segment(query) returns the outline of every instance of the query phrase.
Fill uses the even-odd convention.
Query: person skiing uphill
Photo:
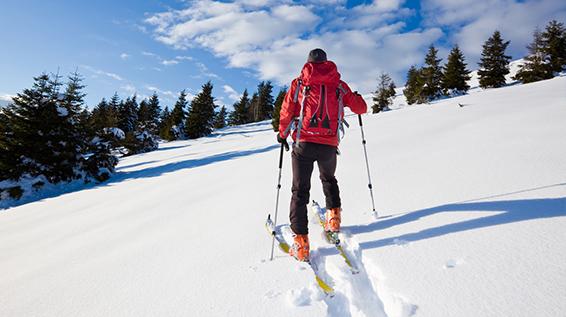
[[[290,216],[291,228],[294,234],[294,243],[289,252],[294,257],[300,261],[309,261],[309,249],[307,207],[309,201],[310,181],[314,162],[317,162],[326,202],[325,230],[334,233],[339,232],[341,219],[341,203],[338,184],[335,175],[340,134],[344,114],[343,107],[347,105],[355,114],[364,114],[367,110],[367,105],[362,97],[356,92],[352,92],[346,83],[340,80],[340,75],[335,64],[327,59],[326,53],[318,47],[309,53],[307,63],[303,66],[300,76],[293,80],[281,107],[279,131],[277,135],[277,141],[288,147],[286,139],[292,127],[295,127],[291,138],[295,141],[292,152],[292,170],[293,174],[292,189],[292,197],[290,205]]]

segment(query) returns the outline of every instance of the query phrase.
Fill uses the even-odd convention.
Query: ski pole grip
[[[361,126],[363,126],[361,114],[358,114],[359,124]]]

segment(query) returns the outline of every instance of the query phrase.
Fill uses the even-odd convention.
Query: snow
[[[64,117],[68,116],[68,109],[66,107],[59,105],[57,105],[57,111],[59,116]]]
[[[275,261],[269,261],[271,243],[263,224],[268,213],[274,213],[279,148],[269,121],[220,130],[210,137],[162,144],[159,150],[122,159],[112,180],[51,193],[40,200],[0,211],[0,316],[453,316],[564,316],[566,309],[566,230],[566,146],[566,76],[546,81],[491,89],[453,98],[364,117],[364,127],[379,219],[372,218],[359,126],[354,117],[342,143],[337,174],[344,204],[343,232],[361,270],[353,276],[333,248],[321,239],[319,224],[310,223],[312,250],[321,256],[326,273],[333,278],[337,296],[328,299],[318,290],[311,272],[276,249]],[[279,223],[286,223],[291,181],[290,154],[285,152],[279,218]],[[324,198],[315,170],[311,197],[322,203]]]
[[[115,127],[110,127],[112,128],[104,128],[103,131],[104,133],[113,135],[116,139],[120,140],[124,140],[125,138],[125,132],[119,128]]]

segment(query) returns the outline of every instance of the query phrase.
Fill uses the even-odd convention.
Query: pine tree
[[[173,120],[172,115],[168,108],[169,107],[165,107],[160,116],[159,136],[164,140],[171,141],[176,139],[172,132]]]
[[[192,101],[185,125],[185,132],[188,137],[192,139],[202,137],[211,133],[213,127],[215,110],[216,106],[214,103],[214,98],[212,94],[213,85],[210,81],[203,85],[201,91]]]
[[[379,78],[378,86],[375,92],[373,98],[374,103],[372,107],[372,112],[377,113],[381,111],[385,111],[389,110],[389,106],[393,103],[393,98],[395,95],[395,85],[393,81],[390,76],[386,73],[382,72]]]
[[[541,40],[543,43],[543,52],[548,55],[549,60],[550,72],[557,73],[563,71],[566,67],[566,30],[563,23],[559,23],[556,19],[549,22],[541,36]]]
[[[221,129],[225,127],[226,126],[227,114],[227,110],[225,106],[222,106],[219,112],[215,114],[214,125],[214,129]]]
[[[422,77],[424,81],[422,92],[427,101],[431,101],[438,98],[443,95],[442,88],[442,69],[440,65],[441,59],[437,59],[437,55],[438,51],[432,44],[425,58],[425,65],[421,71]]]
[[[272,125],[275,132],[279,131],[280,114],[281,108],[284,100],[287,93],[287,88],[285,87],[279,92],[274,103],[274,108],[272,116]]]
[[[259,95],[256,91],[250,100],[248,110],[248,114],[249,122],[257,122],[259,105]]]
[[[463,54],[457,45],[455,45],[449,54],[446,65],[444,67],[442,86],[446,94],[455,95],[465,94],[470,88],[467,82],[471,78],[470,72],[466,67],[465,59]]]
[[[182,90],[179,95],[179,97],[173,108],[171,112],[171,128],[175,130],[170,133],[173,139],[180,139],[184,138],[184,123],[186,119],[187,115],[187,109],[188,103],[187,98],[187,94],[185,90]]]
[[[100,131],[106,128],[110,128],[117,127],[118,123],[117,105],[119,105],[119,99],[115,99],[113,96],[109,104],[104,97],[99,104],[95,106],[90,116],[90,124],[92,128],[96,131]]]
[[[229,125],[237,125],[244,124],[250,122],[249,117],[250,100],[249,98],[247,89],[243,92],[242,96],[238,102],[234,104],[234,110],[231,114],[229,120]]]
[[[274,99],[272,95],[273,87],[272,82],[268,81],[263,84],[260,90],[258,86],[258,103],[259,105],[258,118],[256,118],[256,121],[260,121],[270,119],[273,113],[274,105]]]
[[[533,42],[527,46],[529,53],[529,55],[525,57],[525,63],[521,65],[519,70],[514,77],[515,80],[519,80],[523,83],[528,83],[553,78],[553,73],[549,61],[549,56],[545,49],[545,44],[543,40],[541,32],[537,29],[533,32]]]
[[[138,121],[138,110],[139,106],[137,102],[137,97],[135,94],[133,97],[129,97],[124,101],[121,102],[118,106],[118,127],[126,133],[131,132],[136,130]]]
[[[50,76],[43,74],[35,78],[33,87],[22,92],[14,99],[14,103],[3,110],[0,114],[0,121],[4,132],[0,138],[0,179],[11,179],[16,181],[23,177],[32,178],[34,188],[40,187],[46,182],[55,183],[82,178],[88,180],[89,176],[99,180],[100,170],[96,168],[104,164],[107,172],[111,173],[116,160],[106,150],[107,158],[103,158],[94,151],[89,141],[90,135],[86,127],[86,118],[88,114],[84,109],[84,97],[82,79],[76,72],[70,76],[64,92],[60,93],[62,83],[59,75]],[[18,187],[11,192],[12,197],[17,198],[24,191]]]
[[[161,109],[159,105],[159,101],[158,97],[155,92],[147,101],[143,100],[140,104],[138,112],[138,131],[147,131],[153,135],[159,135],[159,117],[161,113]]]
[[[424,85],[424,80],[421,70],[416,68],[416,66],[411,66],[408,72],[407,76],[407,80],[403,94],[405,95],[408,105],[415,104],[415,103],[420,104],[426,102],[426,98],[422,92]]]
[[[504,86],[506,83],[505,75],[509,74],[509,62],[512,57],[505,55],[505,51],[510,42],[508,41],[504,42],[499,31],[495,31],[491,37],[483,44],[482,56],[479,63],[480,69],[478,70],[479,82],[481,88],[496,88]]]

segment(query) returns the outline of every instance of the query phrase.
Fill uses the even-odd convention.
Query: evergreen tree
[[[118,127],[126,133],[130,132],[135,131],[137,127],[138,117],[138,110],[139,106],[137,102],[137,97],[135,94],[133,97],[129,97],[124,101],[121,102],[118,106]]]
[[[250,100],[249,98],[247,89],[243,92],[242,96],[238,102],[234,104],[234,110],[231,114],[229,120],[229,125],[237,125],[244,124],[250,122],[249,117]]]
[[[182,90],[177,101],[174,106],[171,112],[171,127],[174,131],[170,132],[172,139],[180,139],[184,138],[184,123],[186,119],[187,115],[187,109],[188,103],[187,98],[187,94],[185,90]]]
[[[545,44],[543,40],[541,32],[537,29],[533,32],[533,42],[527,46],[529,53],[529,55],[525,57],[525,63],[521,65],[519,70],[514,77],[515,80],[519,80],[523,83],[528,83],[553,78],[553,73],[549,61],[549,56],[545,49]]]
[[[431,101],[438,98],[443,95],[442,88],[442,69],[440,65],[441,59],[437,59],[437,55],[438,51],[433,45],[431,45],[425,58],[425,66],[421,69],[421,74],[424,81],[424,85],[422,91],[423,96],[427,101]]]
[[[259,95],[256,91],[252,96],[251,100],[250,100],[248,109],[248,113],[247,117],[249,118],[249,122],[257,122],[259,105]]]
[[[279,92],[274,103],[274,108],[272,116],[272,125],[275,132],[277,132],[279,128],[280,117],[280,113],[283,102],[287,93],[287,88],[285,87]]]
[[[270,119],[273,113],[274,105],[274,99],[272,95],[273,87],[271,82],[268,81],[262,84],[261,90],[258,86],[258,102],[259,106],[258,110],[258,116],[255,121],[260,121]]]
[[[408,72],[407,76],[407,80],[403,94],[405,95],[408,105],[415,104],[415,103],[420,104],[426,102],[426,98],[422,92],[424,85],[424,79],[421,73],[421,70],[416,68],[416,66],[411,66]]]
[[[192,139],[201,137],[210,134],[213,127],[215,110],[216,106],[214,103],[214,98],[212,94],[213,85],[210,81],[203,85],[201,91],[192,101],[185,125],[185,132],[188,137]]]
[[[113,98],[109,104],[104,97],[99,104],[95,106],[90,116],[90,124],[92,128],[96,131],[100,131],[106,128],[110,128],[117,127],[118,123],[117,106],[119,103],[119,99],[115,99]],[[112,106],[116,103],[116,107]]]
[[[0,138],[0,178],[17,181],[23,177],[33,180],[33,188],[39,188],[46,182],[55,183],[82,178],[86,180],[92,177],[98,180],[101,175],[100,166],[104,165],[110,174],[115,164],[115,158],[106,151],[107,158],[100,156],[98,152],[94,152],[89,141],[90,135],[85,127],[86,123],[85,119],[88,113],[84,109],[84,97],[82,79],[76,72],[70,76],[64,92],[60,94],[60,88],[62,84],[58,75],[50,76],[43,74],[35,78],[33,87],[25,90],[16,97],[13,104],[0,113],[0,120],[3,132]],[[16,199],[24,191],[19,187],[14,187],[10,194]]]
[[[172,115],[168,108],[169,107],[165,107],[160,116],[160,120],[159,135],[163,140],[171,141],[176,139],[173,135],[172,130],[173,120]]]
[[[471,78],[470,73],[466,66],[465,59],[463,54],[457,45],[455,45],[449,54],[443,73],[442,86],[447,94],[457,95],[466,93],[470,88],[467,82]]]
[[[393,98],[395,95],[395,85],[393,81],[389,75],[383,72],[382,72],[379,78],[378,86],[374,94],[373,99],[374,103],[372,107],[372,112],[377,113],[381,111],[385,111],[389,110],[389,106],[393,103]]]
[[[219,112],[215,114],[214,125],[214,129],[221,129],[225,127],[226,126],[227,114],[227,110],[225,106],[222,106]]]
[[[543,47],[542,51],[548,55],[549,66],[551,72],[556,73],[563,71],[566,67],[566,30],[563,23],[559,23],[556,19],[549,22],[541,36],[541,40],[543,43]]]
[[[508,41],[504,42],[499,31],[495,31],[491,37],[483,44],[482,56],[479,63],[480,69],[478,70],[479,82],[481,88],[496,88],[504,86],[506,83],[505,75],[509,74],[509,62],[512,57],[505,55],[505,51],[510,42]]]
[[[155,92],[147,101],[143,100],[140,104],[138,112],[138,127],[139,131],[147,131],[153,135],[159,135],[159,117],[161,113],[161,109],[159,105],[159,101],[158,97]]]

